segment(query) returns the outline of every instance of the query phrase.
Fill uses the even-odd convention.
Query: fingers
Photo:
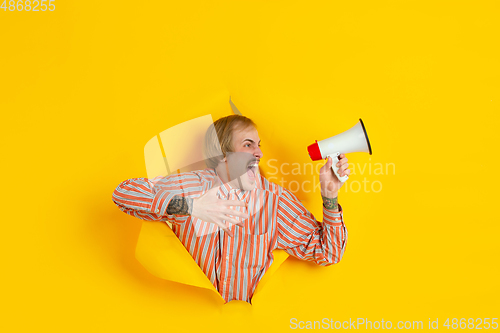
[[[243,227],[245,225],[243,221],[239,221],[234,218],[225,215],[221,215],[223,216],[220,216],[220,220],[222,220],[229,223]]]
[[[244,227],[244,223],[236,220],[236,219],[229,217],[225,216],[219,220],[215,220],[214,223],[218,225],[223,231],[227,233],[229,236],[234,237],[234,233],[230,230],[230,227],[228,223],[231,223],[237,225],[241,227]]]
[[[338,168],[338,172],[341,177],[345,175],[349,175],[350,174],[350,170],[347,168],[349,167],[348,160],[343,153],[339,156],[340,158],[339,163],[338,161],[336,165],[339,169]]]
[[[222,213],[227,215],[230,216],[235,216],[240,217],[244,219],[246,219],[249,217],[248,213],[243,212],[235,210],[236,209],[225,209],[221,211],[223,212]]]
[[[247,203],[243,201],[237,200],[220,200],[221,204],[228,206],[237,206],[246,207],[247,205]]]
[[[351,172],[351,171],[352,170],[348,169],[347,170],[339,172],[339,175],[342,177],[346,175],[349,176]]]
[[[228,207],[248,207],[248,205],[245,201],[235,200],[218,200],[218,204]],[[231,213],[238,212],[236,209],[232,209],[228,208],[224,209],[225,208],[222,208],[219,210],[224,211],[227,213]],[[241,217],[245,217],[238,214],[234,214]]]
[[[341,177],[345,175],[349,175],[350,174],[350,170],[348,168],[348,164],[344,164],[346,165],[342,165],[339,169],[338,172]]]
[[[229,208],[230,206],[237,207],[247,207],[247,203],[243,201],[235,200],[223,200],[219,201],[224,205],[229,207],[227,208],[219,210],[225,214],[235,216],[237,216],[245,219],[248,218],[248,213]]]
[[[342,154],[338,157],[340,157],[339,160],[336,165],[339,167],[341,166],[339,165],[347,164],[348,160],[345,156],[345,155]]]
[[[243,212],[239,212],[234,210],[226,210],[228,211],[221,212],[218,216],[221,220],[225,220],[229,222],[237,225],[244,226],[244,222],[236,220],[234,217],[237,216],[243,219],[247,219],[248,218],[248,214]]]
[[[223,221],[221,222],[217,221],[215,222],[222,230],[223,228],[223,231],[227,233],[229,236],[234,237],[234,235],[229,228],[228,224],[227,226]]]
[[[349,165],[347,164],[342,164],[339,168],[340,171],[346,171],[344,170],[348,169]]]

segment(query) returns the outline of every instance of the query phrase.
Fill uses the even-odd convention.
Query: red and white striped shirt
[[[273,249],[281,249],[300,259],[312,261],[320,265],[326,266],[337,263],[341,260],[346,246],[347,234],[341,211],[337,212],[323,208],[323,223],[319,223],[315,218],[290,191],[269,181],[258,174],[256,179],[257,187],[250,191],[234,188],[228,183],[222,184],[218,190],[217,197],[223,200],[241,200],[246,202],[249,207],[233,207],[239,210],[248,209],[249,218],[244,220],[246,226],[242,227],[229,224],[234,237],[230,237],[218,226],[190,216],[169,215],[166,210],[170,201],[176,195],[197,198],[207,192],[218,177],[213,168],[198,171],[175,174],[150,180],[145,178],[135,178],[124,181],[114,191],[113,200],[123,212],[147,221],[170,221],[174,232],[215,287],[226,301],[239,300],[249,302],[258,283],[273,262]],[[234,217],[240,222],[242,218]]]

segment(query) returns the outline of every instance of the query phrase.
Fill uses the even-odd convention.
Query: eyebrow
[[[243,142],[248,141],[252,143],[255,143],[255,141],[249,138],[247,138],[243,140],[242,143],[245,143]],[[259,140],[259,145],[261,141],[262,140]]]

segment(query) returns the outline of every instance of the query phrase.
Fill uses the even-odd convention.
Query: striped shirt
[[[232,207],[247,212],[250,218],[244,219],[244,227],[229,224],[234,237],[230,237],[218,226],[187,215],[168,215],[167,208],[170,200],[177,195],[193,198],[199,197],[209,190],[218,177],[213,168],[198,171],[182,173],[152,179],[136,178],[124,181],[113,192],[113,201],[123,212],[141,219],[151,221],[170,221],[174,232],[226,302],[233,300],[250,301],[258,283],[273,262],[273,249],[281,249],[298,258],[326,266],[337,263],[341,260],[346,246],[347,232],[343,221],[342,212],[334,212],[323,207],[323,222],[319,223],[315,218],[290,191],[257,174],[255,190],[247,191],[232,187],[229,183],[222,183],[217,192],[217,197],[223,200],[241,200],[247,202],[247,207]],[[241,217],[234,217],[240,222]]]

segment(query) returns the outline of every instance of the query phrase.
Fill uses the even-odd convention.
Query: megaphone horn
[[[338,161],[338,155],[355,152],[366,152],[371,155],[372,151],[369,139],[363,121],[359,118],[359,122],[354,126],[348,130],[324,140],[320,141],[308,146],[309,155],[313,161],[320,160],[328,157],[332,157],[333,163],[332,168],[339,181],[344,182],[348,179],[347,175],[340,177],[338,173],[338,168],[336,164]]]

